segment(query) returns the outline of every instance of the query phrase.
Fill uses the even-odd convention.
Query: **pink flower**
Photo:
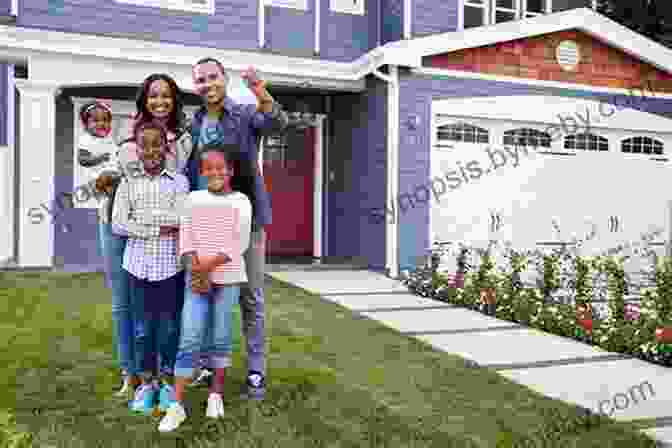
[[[640,317],[640,309],[639,305],[633,304],[626,304],[625,307],[625,311],[624,316],[625,320],[635,321],[639,319]]]

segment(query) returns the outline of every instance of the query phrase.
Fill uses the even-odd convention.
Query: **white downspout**
[[[389,65],[389,76],[382,73],[377,69],[371,72],[374,76],[386,82],[388,86],[387,105],[388,109],[387,138],[387,181],[385,210],[388,204],[393,203],[392,217],[385,214],[386,268],[389,276],[393,278],[399,278],[398,242],[398,222],[399,218],[397,201],[399,176],[398,163],[399,148],[399,86],[397,66]]]
[[[258,0],[258,48],[264,48],[265,44],[265,0]]]
[[[411,19],[412,15],[412,9],[411,0],[403,0],[403,21],[404,19],[403,26],[403,39],[411,39],[412,29]]]

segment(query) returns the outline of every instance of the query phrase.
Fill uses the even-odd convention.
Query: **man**
[[[261,136],[284,129],[288,120],[287,115],[273,99],[265,88],[265,83],[258,78],[253,67],[248,68],[242,76],[248,87],[258,99],[258,105],[239,105],[227,96],[228,75],[220,62],[212,58],[203,58],[192,67],[192,76],[195,90],[203,98],[203,106],[194,115],[192,122],[192,139],[194,151],[187,167],[191,191],[207,188],[207,178],[201,177],[199,172],[198,157],[201,148],[209,144],[238,145],[242,164],[246,166],[254,180],[254,197],[250,198],[253,206],[253,217],[250,247],[244,256],[247,273],[248,283],[241,287],[240,303],[248,356],[248,374],[246,382],[246,395],[253,399],[263,399],[265,392],[265,323],[264,308],[265,226],[271,223],[270,199],[260,172],[258,149]],[[191,290],[188,284],[185,294],[190,294]]]

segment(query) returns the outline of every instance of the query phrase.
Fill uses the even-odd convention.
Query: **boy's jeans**
[[[176,348],[175,334],[177,333],[175,317],[177,312],[181,272],[169,278],[159,281],[149,281],[145,279],[139,279],[129,274],[130,284],[133,294],[137,312],[142,313],[144,326],[144,338],[136,338],[136,356],[141,358],[141,371],[147,374],[158,374],[158,354],[162,353],[164,364],[172,366],[175,362]]]
[[[187,272],[185,276],[185,299],[182,314],[182,322],[179,347],[175,365],[175,376],[184,377],[192,377],[194,370],[194,363],[203,355],[207,356],[210,361],[210,368],[225,368],[231,366],[232,336],[232,322],[231,315],[232,307],[237,305],[239,299],[240,289],[238,285],[213,286],[209,294],[202,294],[194,293],[191,288],[191,273]]]
[[[112,293],[112,314],[115,345],[120,368],[131,374],[139,373],[137,360],[135,354],[133,342],[136,337],[142,339],[143,334],[142,321],[137,319],[134,332],[134,314],[132,308],[131,291],[129,287],[129,274],[122,268],[123,258],[126,242],[126,238],[114,235],[111,230],[111,223],[99,223],[100,246],[103,251],[106,282]]]

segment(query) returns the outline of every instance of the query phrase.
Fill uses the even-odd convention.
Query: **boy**
[[[143,313],[145,339],[142,366],[142,383],[129,407],[134,410],[149,413],[154,410],[159,391],[161,398],[160,407],[164,407],[172,392],[171,386],[164,381],[160,388],[157,376],[157,356],[160,346],[170,343],[170,333],[174,324],[178,300],[177,293],[182,269],[177,257],[179,209],[186,198],[189,188],[187,178],[165,169],[165,152],[167,148],[167,131],[160,122],[152,121],[138,124],[133,134],[138,146],[138,157],[142,162],[144,172],[132,178],[127,178],[120,184],[115,202],[112,220],[113,230],[116,234],[128,237],[122,268],[129,272],[133,309]],[[172,347],[171,359],[167,363],[173,364],[176,347]]]
[[[191,283],[192,294],[187,295],[184,304],[180,344],[175,365],[175,399],[157,428],[162,432],[174,431],[187,417],[182,403],[185,386],[192,375],[196,356],[205,344],[209,345],[207,352],[214,368],[214,378],[207,404],[206,417],[217,418],[224,416],[222,396],[226,368],[231,365],[231,356],[234,334],[240,331],[240,323],[231,317],[237,312],[241,284],[247,280],[243,254],[248,248],[250,240],[252,215],[252,205],[249,198],[241,191],[249,190],[250,176],[241,176],[233,161],[235,151],[223,151],[221,145],[208,146],[201,154],[201,175],[207,178],[207,190],[194,191],[190,194],[184,207],[180,230],[180,253],[191,266],[187,275],[187,282]]]

